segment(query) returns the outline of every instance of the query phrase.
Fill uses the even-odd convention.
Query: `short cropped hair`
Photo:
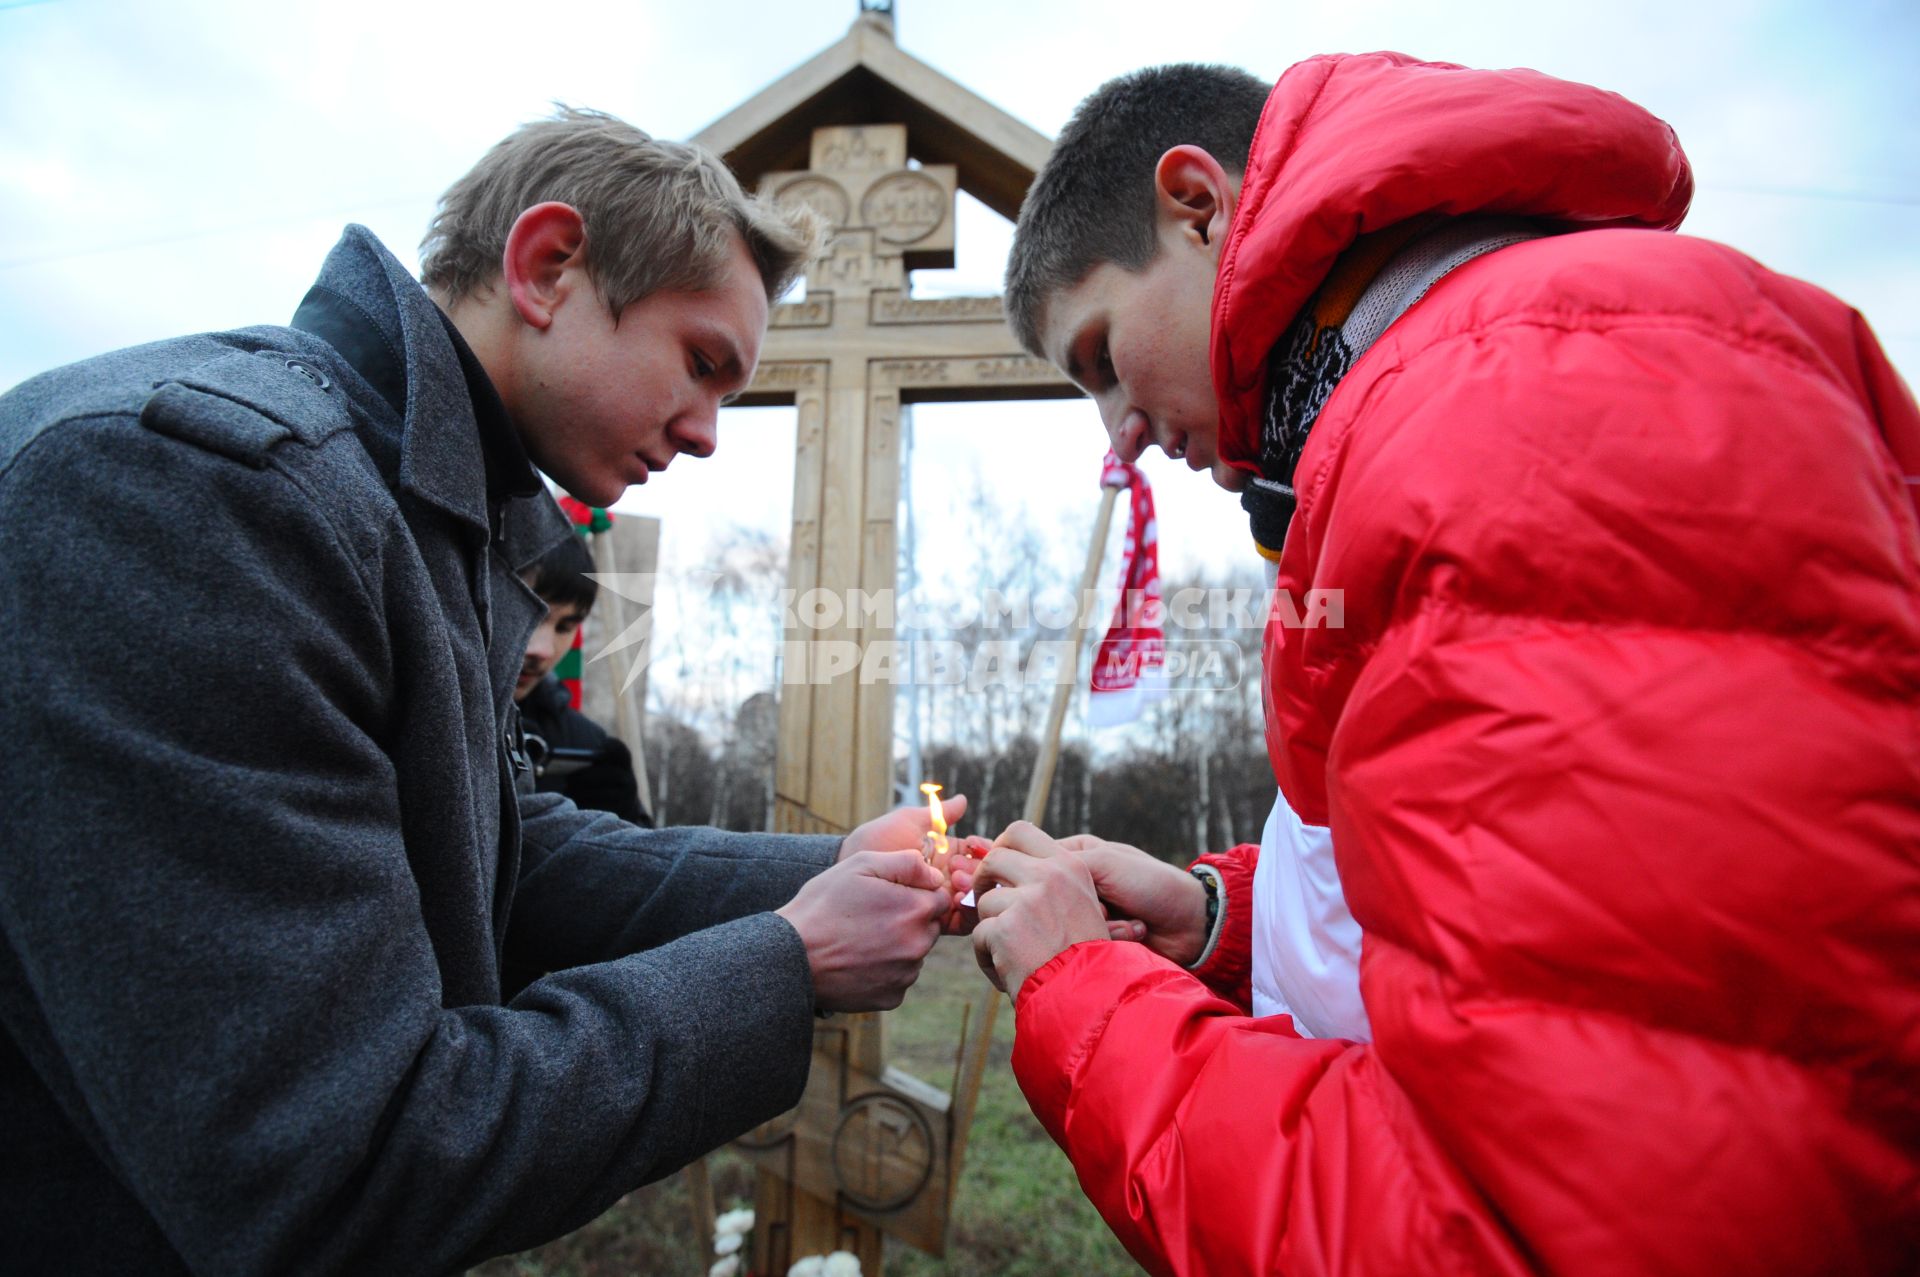
[[[812,212],[774,204],[746,195],[731,172],[714,154],[696,145],[660,140],[603,112],[561,106],[553,118],[526,124],[498,143],[443,195],[421,246],[423,284],[455,301],[498,279],[508,234],[521,212],[546,201],[565,202],[583,215],[587,237],[585,268],[617,320],[627,305],[661,290],[695,291],[715,287],[723,278],[734,232],[745,242],[771,301],[783,294],[818,248],[822,229]]]
[[[551,607],[574,606],[582,620],[590,613],[597,599],[597,583],[586,574],[595,571],[595,564],[581,537],[571,534],[537,559],[523,572],[526,583]]]
[[[1190,144],[1204,148],[1229,172],[1242,173],[1271,85],[1236,67],[1201,64],[1175,64],[1132,72],[1107,82],[1079,105],[1026,195],[1019,214],[1006,275],[1005,303],[1015,334],[1027,350],[1042,357],[1040,326],[1046,306],[1054,295],[1078,285],[1096,266],[1109,261],[1131,272],[1145,268],[1156,252],[1154,173],[1159,158],[1175,145]]]

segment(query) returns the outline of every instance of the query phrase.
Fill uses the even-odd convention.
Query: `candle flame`
[[[944,857],[949,849],[946,834],[948,826],[945,820],[942,805],[939,798],[942,787],[939,783],[927,782],[920,785],[920,790],[927,796],[931,828],[924,851],[929,863],[935,863],[935,857]]]
[[[948,828],[943,812],[942,805],[938,796],[943,788],[939,783],[925,782],[918,787],[927,796],[932,830],[936,835],[944,835]]]

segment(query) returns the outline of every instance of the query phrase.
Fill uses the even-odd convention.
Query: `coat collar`
[[[490,507],[514,497],[544,496],[544,488],[529,461],[504,406],[478,360],[445,315],[384,245],[365,227],[350,224],[326,260],[293,325],[327,339],[393,407],[402,420],[397,482],[404,490],[487,533],[496,531]]]

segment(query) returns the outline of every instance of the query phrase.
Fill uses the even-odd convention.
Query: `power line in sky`
[[[1816,200],[1841,203],[1873,204],[1900,207],[1920,207],[1920,195],[1906,195],[1894,193],[1863,192],[1740,183],[1700,182],[1699,189],[1725,193],[1771,197]]]

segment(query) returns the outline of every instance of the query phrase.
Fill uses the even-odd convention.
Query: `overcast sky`
[[[609,110],[664,136],[687,137],[841,36],[855,15],[855,0],[744,0],[737,4],[575,0],[563,5],[340,0],[328,4],[214,0],[0,0],[0,390],[40,370],[121,345],[196,330],[285,321],[344,222],[366,223],[410,264],[436,195],[496,139],[558,100]],[[1524,65],[1621,91],[1674,124],[1695,166],[1699,192],[1687,227],[1828,288],[1864,311],[1904,372],[1920,369],[1920,7],[1907,0],[1796,4],[1647,2],[1591,4],[1216,0],[1200,5],[1119,0],[901,0],[896,29],[901,47],[1051,136],[1086,92],[1111,75],[1158,61],[1225,60],[1271,78],[1307,54],[1387,48],[1480,66]],[[1008,514],[1065,530],[1090,518],[1102,439],[1091,407],[1083,403],[919,409],[915,491],[937,492],[977,469],[1003,494]],[[675,469],[622,504],[666,518],[668,548],[696,555],[703,528],[728,517],[783,530],[789,511],[791,414],[759,412],[723,422],[719,457]],[[1244,530],[1230,497],[1153,456],[1169,570],[1221,569],[1246,560]],[[959,270],[916,277],[921,292],[996,292],[1008,236],[1005,224],[975,205],[961,210]],[[941,543],[934,518],[922,534],[942,563],[965,563],[966,547]]]

